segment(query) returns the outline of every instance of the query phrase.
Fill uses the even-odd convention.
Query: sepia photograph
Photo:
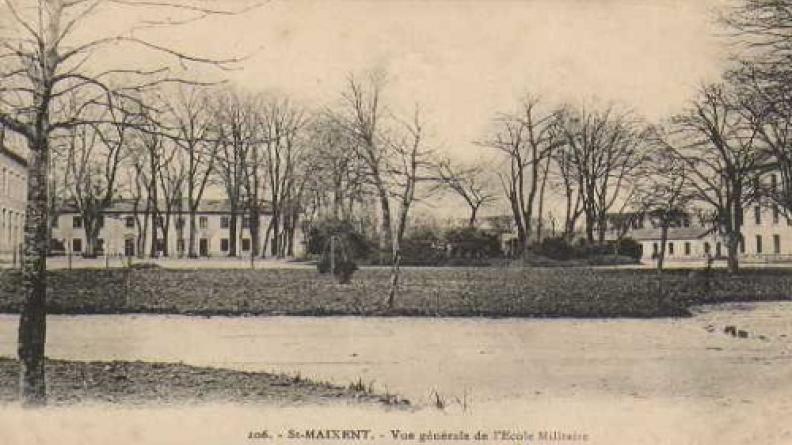
[[[792,0],[0,0],[0,445],[167,445],[436,444],[563,445],[792,445]]]

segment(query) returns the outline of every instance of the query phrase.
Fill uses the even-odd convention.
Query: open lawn
[[[665,273],[664,296],[658,297],[655,272],[648,270],[607,270],[587,268],[412,268],[403,270],[402,286],[393,311],[387,311],[384,305],[389,273],[384,269],[363,269],[355,274],[350,285],[339,285],[328,276],[309,269],[228,270],[114,269],[59,270],[50,272],[48,304],[50,313],[162,313],[212,315],[258,314],[275,315],[404,315],[427,316],[554,317],[646,317],[687,315],[689,306],[716,302],[784,300],[792,298],[792,271],[765,269],[745,270],[735,277],[716,269],[709,275],[702,271],[673,270]],[[20,280],[18,271],[0,271],[0,312],[17,313],[21,305]]]

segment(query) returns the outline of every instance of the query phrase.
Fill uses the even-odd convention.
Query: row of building
[[[189,213],[185,210],[172,210],[170,216],[158,215],[156,242],[153,235],[154,229],[151,216],[146,224],[143,209],[135,208],[134,203],[128,200],[119,200],[104,211],[100,221],[96,252],[100,255],[125,256],[148,255],[181,257],[189,254]],[[249,214],[238,210],[235,244],[231,238],[231,210],[227,200],[203,200],[196,212],[195,254],[200,257],[215,257],[228,256],[233,247],[237,255],[246,256],[251,254],[253,239],[251,235]],[[65,205],[53,220],[51,234],[51,253],[79,255],[86,252],[88,243],[83,219],[75,206]],[[262,233],[268,226],[272,217],[269,212],[262,212],[259,223]],[[302,252],[298,249],[296,255]]]
[[[160,230],[155,243],[152,236],[153,228],[151,224],[141,224],[142,213],[131,201],[119,200],[104,212],[96,246],[99,254],[134,256],[142,253],[147,256],[153,251],[155,255],[185,256],[189,249],[189,216],[185,210],[172,212],[166,238]],[[769,262],[792,261],[792,222],[776,205],[754,205],[744,211],[739,252],[742,260]],[[18,252],[22,243],[27,182],[26,178],[27,164],[23,157],[0,146],[0,261],[7,261]],[[235,243],[231,239],[231,210],[226,200],[205,200],[196,213],[195,253],[202,257],[226,257],[236,244],[236,255],[249,255],[252,248],[251,224],[246,214],[239,211]],[[719,258],[726,255],[726,246],[716,229],[684,214],[669,228],[666,243],[666,259],[694,261],[709,257]],[[88,243],[82,218],[76,207],[66,205],[53,220],[51,234],[51,253],[80,255],[86,252]],[[639,242],[642,247],[642,260],[653,261],[660,249],[660,229],[648,214],[633,214],[626,218],[624,214],[613,219],[607,237],[626,236]],[[272,216],[263,211],[258,227],[267,228]],[[302,240],[295,245],[295,254],[303,253],[304,245]],[[148,227],[145,236],[141,236],[141,227]],[[629,227],[622,226],[626,221]]]

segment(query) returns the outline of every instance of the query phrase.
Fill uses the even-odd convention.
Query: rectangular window
[[[180,216],[176,219],[175,224],[176,228],[179,229],[183,228],[185,224],[185,222],[184,218]]]
[[[224,238],[222,239],[221,240],[221,251],[224,252],[228,252],[229,250],[229,239]]]
[[[781,242],[780,235],[776,234],[773,235],[773,239],[774,253],[778,255],[781,251]]]
[[[668,245],[668,251],[669,255],[674,255],[674,244],[671,242],[669,242]]]
[[[242,240],[242,251],[250,251],[251,246],[250,239],[244,238]]]
[[[739,243],[739,247],[740,253],[744,254],[745,252],[745,240],[743,236],[741,234],[740,236]]]
[[[58,228],[59,226],[59,218],[57,214],[52,220],[51,227],[54,228]]]
[[[757,254],[761,254],[762,252],[762,236],[760,235],[756,235],[756,252]]]
[[[773,224],[778,224],[779,222],[780,217],[780,213],[778,205],[773,205]]]
[[[135,218],[132,216],[129,216],[125,217],[125,226],[128,228],[134,228],[135,226]]]
[[[685,242],[684,245],[684,254],[685,256],[689,256],[691,253],[691,246],[690,242]]]
[[[82,241],[80,238],[76,238],[72,240],[72,252],[77,253],[83,252],[82,251]]]
[[[761,225],[761,207],[759,206],[755,206],[754,210],[755,222],[756,225]]]
[[[82,222],[82,217],[80,216],[73,216],[72,225],[73,228],[82,228],[83,223]]]
[[[204,229],[206,229],[208,226],[208,217],[204,216],[200,216],[202,217],[199,217],[199,228]]]
[[[101,229],[102,228],[104,227],[104,216],[100,215],[99,215],[96,220],[96,226]]]
[[[179,253],[183,253],[185,250],[185,241],[182,239],[178,239],[176,245],[178,254]]]
[[[242,217],[242,227],[245,228],[249,228],[250,226],[250,217],[246,215]]]
[[[221,228],[226,229],[230,227],[230,217],[228,216],[222,216],[220,222],[220,224]]]

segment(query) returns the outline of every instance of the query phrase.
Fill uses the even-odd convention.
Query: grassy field
[[[324,382],[315,382],[293,375],[235,371],[225,369],[198,367],[172,363],[123,362],[91,362],[56,360],[47,360],[46,367],[49,403],[57,405],[94,402],[134,404],[156,404],[214,402],[261,403],[292,404],[346,402],[384,404],[390,406],[409,407],[409,402],[391,394],[379,395],[360,383],[351,383],[346,387]],[[0,404],[18,400],[19,363],[14,359],[0,357]]]
[[[164,313],[210,315],[258,314],[277,315],[369,315],[539,317],[646,317],[687,315],[690,305],[731,301],[783,300],[792,298],[792,272],[785,270],[753,269],[732,277],[722,270],[712,271],[709,278],[701,271],[674,270],[666,273],[664,296],[658,297],[654,271],[648,270],[607,270],[587,268],[413,268],[403,270],[402,286],[393,311],[387,311],[384,302],[387,289],[388,271],[384,269],[364,269],[356,273],[350,285],[341,285],[311,269],[219,270],[130,269],[50,271],[48,305],[49,313]],[[14,313],[19,311],[21,300],[18,271],[0,271],[0,312]]]

